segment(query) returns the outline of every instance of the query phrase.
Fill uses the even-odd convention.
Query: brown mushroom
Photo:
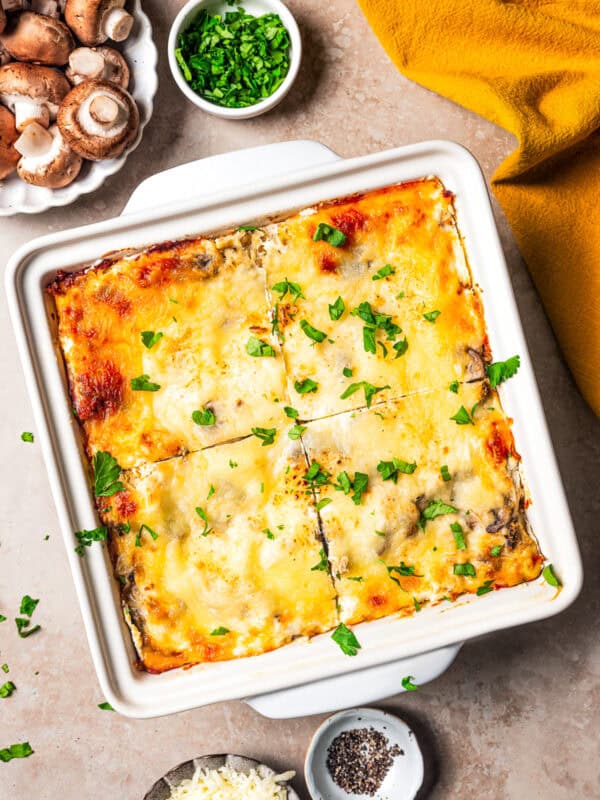
[[[56,18],[58,18],[64,9],[64,0],[31,0],[30,5],[30,10],[34,11],[40,14]]]
[[[10,62],[12,58],[8,52],[3,46],[0,41],[0,67]]]
[[[48,130],[37,123],[31,123],[15,143],[15,147],[22,155],[17,167],[18,177],[31,184],[55,189],[61,188],[71,183],[78,176],[82,163],[81,157],[72,150],[64,140],[57,126],[53,126]]]
[[[69,91],[70,85],[62,73],[49,67],[37,66],[26,63],[12,62],[0,68],[0,103],[6,106],[15,114],[17,130],[22,131],[28,123],[36,121],[46,127],[55,119],[60,103]]]
[[[62,102],[57,115],[57,122],[63,136],[70,146],[82,157],[92,160],[112,159],[119,156],[135,140],[139,127],[139,112],[131,95],[116,85],[99,81],[84,81],[73,88]]]
[[[116,41],[123,41],[129,36],[133,23],[133,16],[124,10],[125,0],[66,0],[64,15],[68,25],[80,41],[86,45],[93,46],[101,44],[108,39]]]
[[[127,90],[130,75],[128,66],[122,55],[116,49],[106,46],[95,48],[83,47],[74,49],[69,57],[69,64],[66,70],[66,76],[72,84],[76,85],[86,80],[95,80],[106,81]]]
[[[70,53],[75,47],[74,39],[68,27],[58,19],[28,11],[17,15],[0,37],[0,42],[13,58],[19,61],[39,64],[59,66],[66,64]]]
[[[6,15],[3,7],[2,6],[1,1],[0,3],[0,34],[3,32],[6,26]]]
[[[18,137],[18,133],[16,129],[14,117],[5,107],[0,106],[0,180],[4,179],[15,170],[19,157],[18,151],[14,148],[14,144]]]

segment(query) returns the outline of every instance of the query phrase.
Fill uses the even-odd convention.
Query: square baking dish
[[[576,598],[582,583],[581,562],[572,525],[483,178],[477,163],[467,150],[451,142],[432,141],[358,158],[326,163],[204,197],[132,213],[116,219],[36,239],[22,247],[9,262],[6,279],[8,301],[49,476],[95,666],[104,695],[120,713],[137,717],[157,716],[223,700],[275,692],[437,650],[492,631],[547,617],[560,612]],[[426,608],[412,618],[389,617],[354,627],[363,648],[355,658],[345,657],[326,634],[292,643],[270,653],[233,661],[204,664],[155,676],[135,669],[136,654],[121,609],[120,600],[106,548],[92,547],[82,559],[75,553],[73,531],[98,526],[78,426],[72,415],[63,362],[58,347],[53,305],[44,289],[60,269],[72,272],[110,252],[200,234],[213,234],[245,224],[258,224],[325,200],[434,174],[455,194],[457,219],[475,282],[481,289],[492,353],[497,361],[518,353],[522,364],[517,376],[498,388],[506,414],[513,418],[516,446],[522,457],[522,472],[531,502],[526,513],[543,553],[564,583],[560,592],[539,579],[513,588]]]

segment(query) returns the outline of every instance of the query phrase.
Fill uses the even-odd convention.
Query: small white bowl
[[[206,9],[213,13],[239,9],[224,0],[189,0],[178,13],[171,27],[168,42],[168,60],[172,75],[179,88],[186,97],[199,108],[215,116],[231,119],[245,119],[255,117],[272,109],[287,95],[297,76],[301,61],[302,47],[300,32],[293,16],[281,0],[245,0],[242,6],[247,13],[256,16],[271,13],[279,15],[290,36],[290,67],[284,81],[272,95],[251,106],[240,108],[231,108],[215,104],[201,97],[186,83],[175,56],[179,34],[185,30],[202,9]]]

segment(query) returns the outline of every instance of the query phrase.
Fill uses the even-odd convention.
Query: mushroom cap
[[[69,54],[75,47],[75,42],[69,28],[58,19],[33,12],[25,11],[16,16],[14,20],[0,37],[3,46],[16,60],[39,64],[60,66],[65,64],[68,60]]]
[[[52,144],[46,155],[35,157],[22,157],[17,166],[17,171],[20,178],[33,185],[56,189],[61,188],[71,183],[78,176],[82,163],[81,157],[72,150],[64,140],[57,126],[53,126],[48,130],[52,135]]]
[[[18,98],[30,99],[35,102],[58,106],[71,88],[69,83],[62,73],[49,67],[20,62],[12,62],[0,68],[0,102],[10,106]]]
[[[108,82],[91,80],[83,82],[74,87],[64,99],[58,111],[57,122],[63,136],[73,150],[84,158],[91,160],[100,160],[118,157],[135,140],[139,127],[139,112],[134,100],[129,93],[117,86]],[[94,119],[90,109],[93,102],[99,98],[109,103],[114,108],[117,115],[115,121],[107,124]]]
[[[0,180],[2,180],[14,171],[17,165],[20,155],[14,147],[14,143],[19,135],[16,129],[14,116],[3,106],[0,106]]]
[[[67,24],[82,43],[91,46],[100,45],[109,38],[105,32],[103,24],[106,16],[114,9],[123,9],[127,0],[66,0],[64,15]]]
[[[6,26],[6,14],[2,5],[0,1],[0,32],[1,34],[4,30]]]
[[[130,72],[127,62],[120,52],[109,46],[92,47],[80,47],[72,51],[69,57],[69,65],[64,73],[74,86],[85,80],[94,79],[112,83],[126,90],[130,79]],[[104,62],[104,70],[100,76],[84,75],[78,71],[77,62],[87,54],[98,54]]]

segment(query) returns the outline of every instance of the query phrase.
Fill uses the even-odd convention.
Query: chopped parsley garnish
[[[29,619],[19,617],[15,618],[15,622],[19,636],[22,638],[26,638],[41,629],[41,625],[36,625],[29,629],[30,619]]]
[[[301,381],[296,380],[294,383],[294,387],[297,393],[301,394],[314,393],[318,390],[318,383],[310,378],[306,378]]]
[[[486,372],[492,388],[494,388],[498,385],[516,374],[520,366],[520,357],[516,355],[506,360],[492,363],[486,366]]]
[[[78,542],[78,544],[74,549],[77,554],[81,557],[83,557],[86,547],[90,547],[94,541],[105,541],[108,534],[107,526],[101,526],[96,529],[76,531],[74,535]]]
[[[318,241],[323,240],[335,247],[341,247],[347,242],[347,236],[342,231],[326,223],[319,223],[313,236],[313,241]]]
[[[327,334],[315,328],[306,320],[300,320],[300,326],[302,330],[306,336],[314,341],[319,343],[323,341],[327,338]]]
[[[272,286],[272,290],[280,294],[280,300],[283,300],[287,293],[289,292],[294,303],[299,299],[304,297],[301,286],[297,283],[289,281],[286,277],[285,281],[281,281]]]
[[[451,481],[452,478],[447,465],[442,465],[440,469],[441,476],[445,483],[446,482]]]
[[[330,498],[324,497],[326,498],[323,498],[317,502],[316,507],[317,511],[321,510],[325,507],[333,502]]]
[[[428,312],[423,314],[423,318],[427,321],[431,323],[434,323],[441,313],[442,312],[438,310],[434,310],[430,312]]]
[[[419,612],[421,609],[421,604],[415,596],[413,596],[413,602],[415,609],[416,612]]]
[[[248,13],[241,7],[219,13],[213,8],[196,10],[186,27],[178,36],[174,55],[184,79],[195,93],[216,105],[231,108],[245,108],[256,104],[270,96],[280,87],[289,71],[290,63],[290,39],[289,34],[279,15],[274,13],[255,15]]]
[[[11,681],[8,681],[0,686],[0,698],[6,698],[10,697],[16,688],[15,684]]]
[[[34,434],[31,432],[27,432],[27,431],[22,433],[20,439],[24,442],[33,443],[34,441]]]
[[[253,427],[251,430],[252,434],[258,438],[262,441],[262,446],[267,446],[273,444],[277,433],[277,428],[271,428]]]
[[[455,522],[450,524],[451,531],[452,531],[456,547],[459,550],[465,550],[466,546],[463,529],[459,523]]]
[[[553,568],[553,564],[549,564],[543,569],[542,575],[545,581],[550,585],[557,588],[561,586],[561,581],[556,575]]]
[[[476,570],[472,563],[467,562],[460,564],[454,564],[453,569],[453,574],[456,575],[474,577],[476,576]]]
[[[154,392],[158,391],[161,387],[159,384],[151,382],[148,374],[143,374],[135,378],[132,378],[130,382],[132,390],[137,391],[143,391]]]
[[[265,342],[253,336],[250,336],[246,344],[246,351],[250,356],[257,357],[275,357],[276,353],[273,347]]]
[[[285,406],[284,411],[287,417],[294,420],[298,418],[299,416],[299,412],[294,408],[289,406]]]
[[[111,705],[111,704],[105,701],[97,705],[100,710],[110,711],[114,712],[115,710]]]
[[[395,274],[396,269],[388,263],[374,274],[376,275],[371,276],[373,281],[377,281],[382,279],[388,276]]]
[[[352,630],[342,623],[336,628],[336,629],[331,636],[332,640],[339,646],[343,653],[349,656],[356,656],[361,646]]]
[[[360,381],[349,385],[344,392],[340,395],[340,399],[346,399],[362,388],[364,391],[365,399],[367,407],[370,408],[374,395],[386,389],[392,388],[388,385],[377,387],[366,381]]]
[[[207,500],[211,498],[215,493],[216,490],[215,489],[214,485],[211,484],[207,495]]]
[[[503,545],[494,545],[490,550],[490,555],[494,557],[495,557],[499,556],[502,550]]]
[[[466,410],[464,406],[461,406],[457,413],[449,418],[455,421],[459,425],[475,424],[471,414]]]
[[[238,467],[238,463],[230,459],[229,462],[229,467],[233,469]]]
[[[344,367],[343,370],[343,375],[346,377],[352,377],[353,375],[353,369],[346,367]]]
[[[384,538],[388,535],[385,532],[377,530],[375,530],[375,534],[380,537]]]
[[[395,483],[397,483],[399,473],[406,474],[413,474],[417,467],[415,462],[410,463],[394,457],[391,461],[380,461],[377,466],[377,471],[380,473],[383,480],[391,480]]]
[[[109,452],[101,451],[97,451],[94,455],[93,461],[94,483],[94,493],[96,497],[108,497],[124,490],[126,486],[118,480],[121,472],[121,468],[114,457]]]
[[[360,583],[364,581],[364,578],[361,576],[347,576],[346,579],[351,581],[358,582]]]
[[[432,500],[422,512],[419,523],[422,528],[424,528],[427,521],[430,521],[439,516],[453,513],[457,513],[458,509],[440,500]]]
[[[31,617],[37,606],[39,602],[39,599],[34,599],[28,595],[24,595],[21,601],[20,608],[20,614],[23,614],[29,617]]]
[[[7,617],[1,614],[0,615],[0,623],[6,620],[7,618]]]
[[[405,354],[408,348],[408,342],[405,336],[404,340],[397,341],[397,342],[393,344],[393,348],[396,352],[395,360]]]
[[[288,430],[288,436],[291,440],[295,440],[299,439],[302,433],[306,430],[306,426],[297,424]]]
[[[240,225],[237,230],[239,232],[252,232],[258,230],[258,226],[248,225]]]
[[[203,406],[201,410],[194,410],[192,413],[192,419],[197,425],[204,426],[208,426],[216,424],[216,418],[213,410],[205,406]]]
[[[342,296],[338,296],[334,303],[328,306],[329,310],[329,314],[332,321],[336,321],[340,319],[343,314],[345,310],[345,304],[341,297]]]
[[[487,580],[479,587],[478,587],[476,592],[477,596],[481,596],[493,591],[493,580]]]
[[[376,345],[380,344],[385,358],[387,355],[387,348],[381,343],[376,341],[376,334],[379,329],[387,335],[387,340],[393,342],[402,332],[402,328],[393,322],[391,315],[375,312],[369,303],[365,301],[352,311],[351,314],[358,317],[367,323],[363,329],[363,347],[366,352],[376,354]],[[396,351],[396,359],[405,352],[408,346],[406,339],[402,342],[396,342],[393,346]]]
[[[275,540],[275,536],[269,528],[262,529],[262,533],[266,535],[267,539],[271,540]]]
[[[225,627],[221,626],[216,628],[209,634],[212,636],[222,636],[227,634],[231,631]]]
[[[337,475],[337,484],[334,484],[334,489],[348,495],[352,492],[352,500],[356,505],[360,505],[362,501],[362,494],[368,489],[368,475],[360,472],[355,472],[354,478],[350,479],[348,472],[344,471]]]
[[[154,541],[158,538],[158,534],[154,531],[146,524],[141,524],[137,536],[136,534],[135,545],[137,547],[142,547],[141,537],[144,530],[146,530],[151,536]]]
[[[329,484],[331,475],[328,471],[323,470],[319,463],[313,460],[308,470],[304,476],[304,480],[313,488]]]
[[[10,762],[12,759],[25,758],[33,754],[34,752],[28,741],[27,742],[21,743],[10,745],[9,747],[0,749],[0,762]]]
[[[416,574],[414,566],[405,564],[405,562],[401,561],[400,565],[388,565],[382,561],[388,573],[388,577],[404,591],[405,591],[397,577],[394,577],[394,572],[401,577],[422,577],[422,575]]]
[[[200,535],[204,536],[204,537],[208,535],[213,529],[209,526],[208,521],[208,517],[205,510],[201,507],[196,507],[195,510],[197,514],[202,520],[204,523],[204,528]]]
[[[311,568],[311,571],[329,571],[329,566],[326,554],[324,548],[320,548],[319,552],[320,560],[316,565]]]
[[[414,676],[406,676],[402,678],[401,684],[403,688],[407,691],[416,691],[420,688],[414,682]]]
[[[459,381],[457,380],[453,380],[449,385],[449,390],[454,393],[457,394],[459,389]]]
[[[173,298],[170,297],[168,298],[169,302],[170,302],[174,304],[179,304],[179,301]]]
[[[142,342],[147,349],[152,349],[160,340],[163,336],[163,332],[146,331],[142,331],[141,336]]]
[[[9,667],[7,663],[3,663],[1,667],[2,670],[6,675],[9,671]]]

